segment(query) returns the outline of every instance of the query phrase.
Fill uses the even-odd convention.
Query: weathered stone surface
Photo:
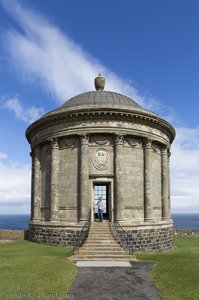
[[[168,227],[165,227],[159,226],[159,228],[146,229],[140,230],[142,229],[132,229],[127,231],[128,233],[132,238],[131,242],[133,247],[133,252],[152,252],[165,251],[169,250],[173,248],[173,228],[172,226]]]
[[[50,227],[42,225],[40,226],[30,225],[29,235],[29,239],[34,242],[38,243],[51,245],[58,246],[66,246],[66,245],[70,246],[74,246],[78,240],[80,235],[81,229],[76,229],[72,227],[70,228],[52,226]]]
[[[107,188],[107,212],[109,221],[121,220],[121,225],[129,228],[136,251],[157,251],[172,248],[170,209],[169,164],[168,159],[169,149],[175,135],[174,129],[170,124],[153,113],[142,108],[132,100],[125,96],[112,92],[97,91],[83,94],[69,100],[69,106],[66,102],[62,107],[47,114],[28,127],[26,134],[32,149],[32,195],[30,233],[30,238],[34,241],[54,245],[67,245],[74,244],[85,221],[89,211],[94,206],[94,185],[104,184]],[[91,219],[94,220],[94,213]]]

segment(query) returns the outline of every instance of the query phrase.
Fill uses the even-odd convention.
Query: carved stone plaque
[[[99,170],[103,170],[107,169],[109,162],[109,154],[107,149],[105,148],[97,148],[93,155],[93,164],[95,168]]]

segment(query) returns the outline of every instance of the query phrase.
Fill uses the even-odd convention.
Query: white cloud
[[[10,0],[9,3],[4,0],[2,3],[7,12],[12,15],[16,22],[21,27],[21,31],[11,30],[7,31],[4,37],[4,42],[10,56],[11,62],[15,65],[18,72],[23,79],[30,82],[34,81],[39,86],[51,93],[59,104],[66,100],[79,93],[94,89],[93,80],[100,71],[106,78],[106,90],[112,90],[126,94],[130,96],[142,105],[144,104],[144,99],[139,95],[137,91],[129,82],[122,79],[108,69],[95,59],[86,53],[80,46],[70,39],[55,26],[51,25],[42,17],[31,10],[23,7],[16,0]],[[153,107],[153,109],[158,108],[160,104],[153,100],[148,99],[144,106],[149,108]]]
[[[172,205],[174,207],[178,207],[199,206],[199,127],[191,129],[192,128],[177,128],[177,135],[172,147],[171,166],[171,183]]]
[[[33,122],[44,114],[44,112],[43,108],[38,108],[34,106],[29,107],[24,109],[20,101],[17,96],[14,97],[9,99],[5,101],[4,102],[4,107],[7,108],[15,113],[16,117],[20,120],[28,123],[32,123]]]
[[[31,173],[29,165],[23,165],[16,163],[10,163],[6,160],[5,162],[0,161],[0,214],[5,207],[16,206],[17,208],[16,213],[20,213],[20,207],[26,205],[30,206],[30,196],[31,178],[30,173]]]
[[[6,159],[7,158],[7,154],[2,152],[0,152],[0,160]]]
[[[15,0],[1,0],[1,2],[8,13],[12,15],[21,30],[8,30],[5,34],[3,42],[9,54],[11,63],[15,65],[20,76],[26,81],[36,83],[41,88],[52,95],[59,104],[77,94],[85,91],[94,89],[93,80],[100,71],[106,78],[106,90],[113,90],[128,95],[145,107],[152,110],[160,113],[164,116],[169,114],[169,120],[173,120],[172,109],[164,106],[159,102],[153,99],[149,99],[145,100],[129,82],[120,78],[104,66],[98,61],[89,55],[78,45],[69,38],[55,26],[46,21],[43,17],[29,9],[23,7]],[[171,165],[171,180],[172,202],[172,207],[178,207],[194,205],[198,205],[199,193],[198,183],[199,179],[199,128],[177,128],[177,136],[172,148]],[[42,113],[42,109],[33,107],[24,110],[19,100],[15,97],[7,102],[7,107],[15,111],[17,117],[27,122],[34,116],[35,118]],[[27,171],[21,165],[19,169],[15,168],[13,173],[18,177],[17,170],[22,173]],[[16,199],[15,186],[10,196]],[[5,189],[4,197],[10,198]],[[10,166],[7,170],[7,175],[12,168]],[[12,190],[8,187],[7,191]]]

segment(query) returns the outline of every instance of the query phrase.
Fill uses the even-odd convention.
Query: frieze
[[[126,143],[132,147],[135,148],[139,148],[140,150],[143,146],[142,140],[131,137],[125,137],[125,143]]]
[[[77,136],[72,136],[74,137],[69,137],[61,139],[60,140],[59,145],[61,149],[66,148],[72,148],[77,146],[79,139],[78,140]]]
[[[93,159],[92,161],[95,168],[99,170],[104,170],[108,168],[109,164],[109,158],[110,160],[109,156],[110,156],[108,151],[109,150],[103,147],[100,148],[97,148],[94,153],[93,155]]]
[[[46,154],[44,155],[49,154],[51,153],[51,146],[49,142],[48,144],[46,144],[42,145],[40,150],[41,154]]]
[[[35,142],[39,140],[39,139],[44,140],[49,139],[47,138],[51,135],[59,134],[57,135],[61,136],[62,132],[64,136],[68,131],[72,134],[77,133],[77,131],[83,129],[85,130],[85,127],[81,125],[81,122],[77,121],[76,122],[72,122],[68,123],[69,122],[58,124],[53,126],[49,125],[49,127],[40,129],[40,131],[35,134],[34,137]],[[138,135],[142,134],[146,136],[147,133],[149,133],[154,136],[155,136],[154,139],[162,139],[169,143],[169,138],[167,134],[156,128],[152,128],[146,125],[132,123],[130,122],[126,122],[125,125],[125,129],[122,130],[126,130],[129,134],[131,132],[129,131],[134,131],[133,135]],[[115,129],[117,126],[117,121],[103,122],[103,121],[99,123],[100,124],[94,122],[93,121],[91,125],[87,124],[87,130],[95,130],[101,128],[105,129],[110,131],[111,130],[115,131]],[[34,143],[32,139],[33,145]]]
[[[161,154],[161,150],[160,146],[156,144],[152,144],[152,149],[154,153]]]
[[[161,127],[160,132],[166,129],[166,135],[170,137],[172,141],[175,136],[175,131],[173,127],[166,121],[158,117],[151,116],[147,115],[128,112],[129,113],[118,111],[98,111],[94,110],[89,112],[88,111],[74,112],[71,111],[70,114],[57,113],[56,115],[49,115],[40,119],[36,122],[29,126],[26,132],[26,136],[30,141],[33,137],[35,131],[39,130],[38,129],[51,127],[51,123],[52,124],[56,125],[56,123],[62,124],[64,123],[67,127],[70,124],[80,121],[82,124],[82,120],[84,126],[88,124],[88,121],[93,122],[97,122],[97,126],[100,126],[101,122],[97,118],[103,118],[102,122],[107,119],[108,126],[112,115],[116,115],[119,119],[124,118],[121,120],[119,125],[117,120],[114,126],[124,128],[128,124],[132,123],[135,124],[135,122],[131,122],[135,119],[137,119],[138,123],[144,122],[149,124],[143,124],[153,128],[157,126]],[[125,118],[129,118],[129,122],[125,122]],[[77,116],[78,118],[80,120],[77,120]],[[89,121],[88,119],[89,116]]]
[[[90,142],[101,146],[106,145],[110,145],[110,142],[112,142],[112,138],[110,136],[100,135],[92,135],[91,138]]]

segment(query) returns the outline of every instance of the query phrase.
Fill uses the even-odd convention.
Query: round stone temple
[[[127,96],[113,91],[104,90],[105,80],[100,74],[95,80],[96,91],[87,91],[73,97],[56,109],[46,114],[29,126],[26,132],[26,136],[31,146],[32,156],[32,180],[31,219],[29,225],[29,240],[50,245],[71,246],[79,245],[80,235],[86,224],[90,224],[90,237],[84,245],[79,249],[78,260],[90,259],[97,260],[107,256],[113,260],[121,259],[129,260],[133,257],[127,257],[126,248],[122,257],[120,248],[107,250],[99,249],[99,243],[90,244],[89,240],[99,240],[98,228],[107,235],[102,239],[102,245],[108,245],[115,244],[109,225],[113,228],[116,235],[118,234],[117,227],[118,222],[128,235],[128,248],[130,252],[145,252],[165,251],[173,248],[173,224],[170,211],[170,192],[169,169],[170,146],[175,137],[175,131],[172,125],[154,113],[147,110]],[[101,196],[103,200],[103,215],[98,216],[98,201]],[[107,222],[100,223],[104,217]]]
[[[94,80],[95,85],[95,89],[98,91],[103,91],[105,86],[105,78],[100,75],[102,74],[99,74],[99,76],[95,78],[95,82]]]

